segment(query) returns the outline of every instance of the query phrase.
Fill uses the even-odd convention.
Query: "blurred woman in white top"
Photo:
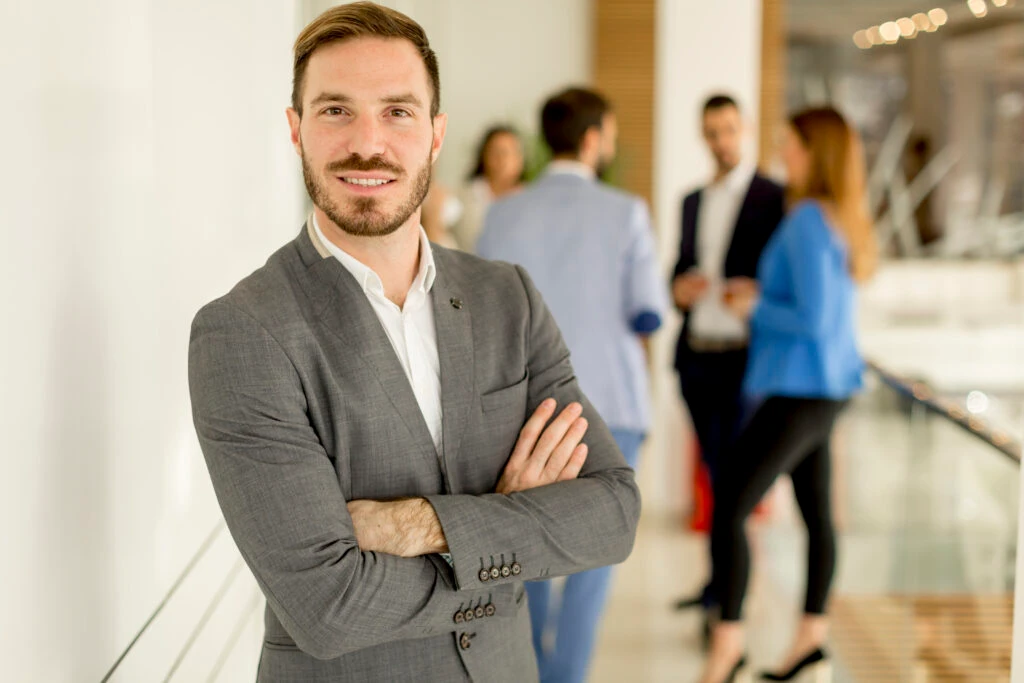
[[[481,230],[486,212],[492,202],[497,199],[519,190],[524,180],[525,160],[522,142],[517,132],[509,126],[499,125],[488,130],[480,143],[474,166],[468,177],[468,182],[459,194],[463,209],[460,218],[452,227],[452,233],[459,247],[467,252],[474,252],[477,239]]]

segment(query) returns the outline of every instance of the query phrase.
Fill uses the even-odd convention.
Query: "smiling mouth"
[[[394,180],[381,178],[376,179],[366,178],[357,178],[341,177],[340,180],[347,184],[365,187],[375,187],[380,186],[394,182]]]

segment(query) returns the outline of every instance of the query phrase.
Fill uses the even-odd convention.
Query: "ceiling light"
[[[876,25],[866,30],[866,37],[872,46],[880,45],[885,42],[880,33],[880,27]]]
[[[990,404],[988,396],[982,392],[978,391],[970,391],[966,400],[966,406],[969,412],[973,414],[977,414],[984,413],[988,408]]]
[[[946,24],[948,20],[948,15],[946,11],[941,8],[935,8],[928,12],[927,16],[936,27],[940,27]]]
[[[886,43],[894,43],[898,41],[900,37],[900,29],[896,22],[890,22],[883,23],[880,27],[880,34]]]
[[[934,26],[926,14],[922,13],[918,13],[911,18],[916,27],[919,31],[927,31],[933,28]]]
[[[910,18],[904,17],[897,20],[897,24],[900,30],[902,37],[909,39],[916,37],[917,32],[917,28],[913,21]]]
[[[858,48],[863,49],[869,49],[872,47],[872,43],[868,38],[866,30],[859,30],[853,36],[853,41]]]
[[[967,4],[971,12],[978,18],[982,18],[987,15],[988,9],[985,0],[968,0]]]
[[[1008,0],[992,0],[992,4],[996,7],[1005,7],[1007,4]]]

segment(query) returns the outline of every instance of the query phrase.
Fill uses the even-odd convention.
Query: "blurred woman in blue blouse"
[[[856,282],[868,278],[875,268],[877,251],[872,225],[866,210],[864,161],[858,135],[834,109],[826,108],[805,111],[791,118],[783,151],[790,184],[790,211],[764,250],[758,269],[758,279],[736,283],[726,294],[726,303],[735,314],[751,322],[750,358],[744,387],[747,394],[763,400],[728,457],[717,491],[712,533],[713,587],[721,608],[702,682],[717,683],[736,680],[745,666],[741,610],[750,570],[750,554],[744,530],[745,519],[780,474],[789,474],[809,535],[805,612],[793,643],[778,673],[761,673],[762,680],[792,680],[815,669],[826,678],[829,664],[824,645],[827,635],[826,605],[835,565],[836,545],[831,513],[830,438],[835,420],[849,399],[862,385],[863,364],[855,336]]]

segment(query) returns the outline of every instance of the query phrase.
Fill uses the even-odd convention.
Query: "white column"
[[[713,166],[700,135],[701,105],[711,93],[726,92],[738,99],[750,131],[746,152],[748,159],[756,160],[761,38],[761,0],[661,0],[658,5],[656,71],[654,208],[658,233],[659,250],[666,275],[678,257],[681,201],[686,193],[707,181]],[[670,367],[680,321],[677,316],[656,338],[652,346],[656,416],[641,472],[647,512],[678,512],[688,503],[684,481],[691,465],[681,457],[689,451],[677,379]]]

